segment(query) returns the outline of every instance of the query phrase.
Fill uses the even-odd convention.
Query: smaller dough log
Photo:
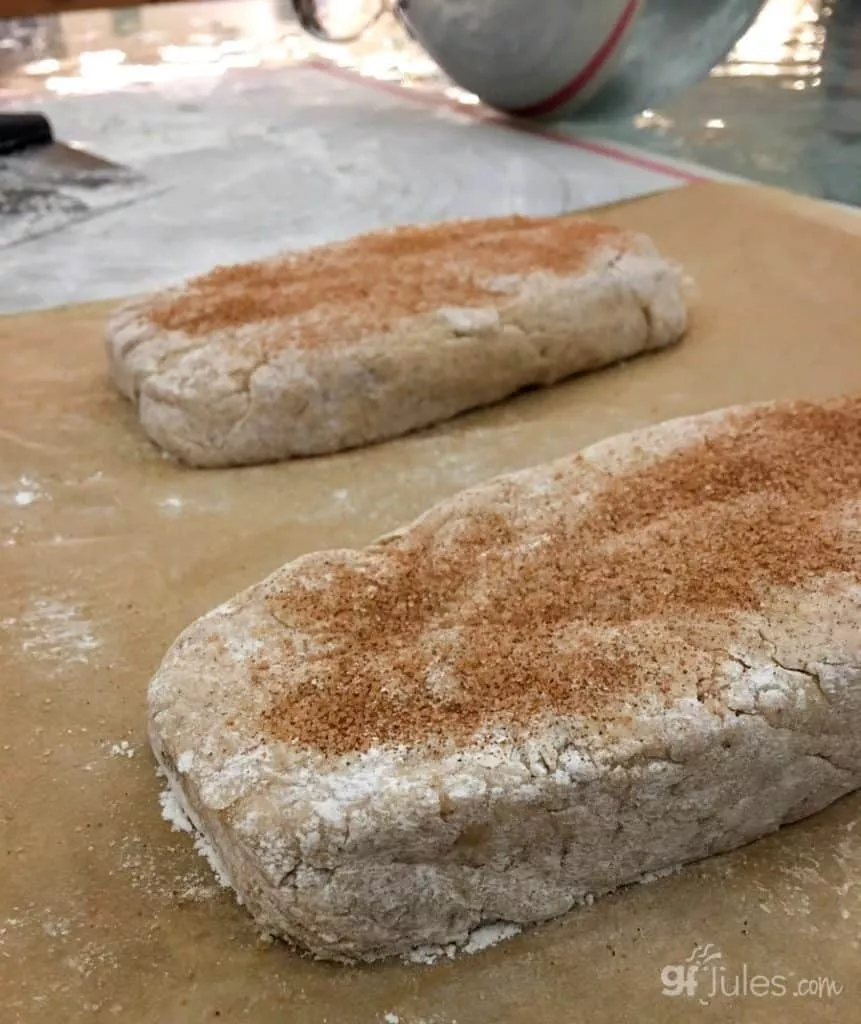
[[[154,442],[190,466],[232,466],[329,453],[391,438],[502,399],[528,386],[540,386],[678,341],[686,326],[680,271],[659,255],[649,239],[584,217],[513,217],[398,228],[257,263],[220,268],[183,286],[135,300],[119,308],[109,323],[107,345],[112,376],[119,390],[136,403],[142,427]]]

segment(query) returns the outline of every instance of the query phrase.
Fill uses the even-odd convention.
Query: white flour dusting
[[[456,948],[453,944],[445,946],[422,946],[416,947],[403,955],[402,962],[417,965],[431,965],[444,958],[454,959],[456,952]]]
[[[53,920],[47,920],[42,922],[42,929],[45,934],[52,938],[63,938],[69,935],[71,928],[71,922],[65,918],[58,918]]]
[[[113,949],[101,945],[95,942],[87,942],[74,954],[66,957],[63,962],[65,966],[85,977],[89,977],[93,972],[108,968],[118,969],[119,963],[116,953]]]
[[[195,834],[194,850],[206,860],[220,886],[226,889],[232,889],[226,870],[217,852],[208,840],[199,834]],[[237,902],[241,902],[237,894]]]
[[[520,926],[509,922],[499,922],[477,928],[471,933],[468,941],[461,951],[469,955],[479,952],[515,935],[521,931]]]
[[[19,623],[27,635],[22,641],[21,647],[24,652],[38,659],[85,663],[89,662],[89,652],[101,647],[101,641],[94,635],[91,623],[83,617],[77,607],[52,598],[34,598],[27,612],[22,616]]]
[[[229,510],[229,503],[223,496],[214,496],[210,498],[198,497],[194,498],[181,496],[177,494],[170,494],[158,501],[157,506],[163,515],[171,517],[178,517],[188,514],[222,514]]]
[[[332,492],[332,499],[339,511],[353,510],[354,507],[349,490],[344,488],[340,488]]]
[[[170,823],[174,830],[193,834],[193,827],[172,790],[168,788],[160,793],[159,798],[163,819]]]
[[[161,793],[159,798],[162,810],[162,817],[171,824],[174,830],[188,833],[194,836],[194,847],[196,852],[206,860],[220,886],[228,889],[232,888],[224,865],[215,849],[207,839],[197,832],[173,790],[169,788]]]
[[[120,757],[131,758],[135,756],[136,750],[127,740],[122,740],[112,744],[109,749],[110,756],[115,757]]]
[[[45,497],[44,491],[36,480],[23,474],[9,487],[0,487],[0,504],[23,508],[30,506],[41,498]]]
[[[163,863],[157,853],[152,849],[136,834],[123,836],[121,847],[120,867],[129,874],[132,888],[139,890],[163,904],[179,902],[202,902],[218,895],[220,887],[212,882],[211,877],[202,866],[173,876],[165,875]]]
[[[17,545],[17,536],[21,531],[21,525],[16,523],[9,532],[8,536],[2,541],[2,547],[11,547]]]
[[[174,495],[169,495],[160,502],[160,507],[167,512],[177,512],[182,509],[184,503],[181,497]]]
[[[480,926],[471,932],[466,943],[459,948],[454,942],[444,946],[432,945],[416,947],[401,958],[407,963],[430,965],[444,958],[452,959],[460,955],[472,955],[482,951],[518,934],[522,930],[519,925],[509,922],[497,922]]]
[[[648,884],[669,876],[681,873],[683,865],[672,865],[666,868],[654,871],[646,872],[642,877],[638,879],[636,884]]]

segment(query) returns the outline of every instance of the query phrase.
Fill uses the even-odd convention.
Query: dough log
[[[580,217],[503,218],[394,229],[258,263],[220,268],[186,285],[124,304],[110,320],[107,341],[110,369],[118,389],[136,403],[142,428],[157,445],[193,467],[231,466],[329,453],[391,438],[502,399],[528,386],[542,386],[680,340],[687,317],[679,270],[658,254],[650,239]]]
[[[151,740],[156,754],[195,825],[213,843],[240,898],[262,927],[321,958],[369,961],[426,946],[464,945],[473,930],[494,921],[524,925],[560,915],[580,901],[655,872],[736,847],[819,810],[861,784],[861,399],[854,397],[822,403],[786,403],[729,410],[663,424],[600,443],[582,453],[467,490],[363,550],[319,551],[292,562],[190,626],[167,654],[150,687]]]

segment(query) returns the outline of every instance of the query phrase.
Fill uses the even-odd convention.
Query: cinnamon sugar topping
[[[520,482],[505,484],[499,503],[434,517],[402,537],[372,548],[358,561],[331,560],[326,585],[305,589],[299,584],[267,602],[273,616],[328,648],[319,655],[300,654],[287,639],[282,663],[257,667],[257,680],[276,696],[264,725],[275,736],[337,754],[391,744],[412,744],[443,738],[465,741],[486,725],[526,726],[544,713],[610,719],[625,704],[672,689],[674,674],[705,685],[725,652],[703,650],[708,627],[763,607],[771,588],[788,587],[835,572],[858,576],[861,558],[860,530],[846,528],[861,496],[861,397],[821,405],[798,403],[732,416],[717,437],[688,446],[660,460],[603,480],[584,502],[583,491],[596,473],[579,457],[558,468],[548,492],[527,497]],[[293,685],[297,664],[310,656],[309,681]]]
[[[626,236],[620,229],[580,217],[536,218],[512,217],[452,222],[423,227],[404,227],[376,233],[263,262],[222,267],[189,282],[180,296],[153,306],[148,315],[159,328],[196,335],[263,322],[278,322],[268,343],[273,348],[289,345],[302,347],[358,341],[367,334],[385,331],[402,318],[415,316],[444,307],[489,307],[506,301],[492,279],[542,270],[560,274],[574,274],[585,266],[603,242],[624,247]]]

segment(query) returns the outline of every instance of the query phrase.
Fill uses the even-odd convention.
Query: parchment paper
[[[107,379],[102,344],[104,304],[0,320],[3,384],[0,405],[0,935],[0,1021],[247,1022],[305,1024],[552,1024],[701,1021],[857,1022],[861,1017],[861,831],[857,796],[743,850],[615,894],[475,956],[426,968],[395,963],[353,970],[304,960],[283,946],[261,944],[247,915],[217,883],[185,834],[173,831],[160,814],[158,780],[145,737],[145,685],[165,650],[186,623],[287,560],[314,548],[363,544],[467,484],[557,456],[619,430],[735,402],[786,396],[822,396],[861,388],[861,236],[856,219],[753,189],[708,184],[629,203],[601,215],[648,232],[695,278],[699,294],[692,333],[684,346],[469,415],[409,438],[340,456],[243,470],[203,471],[181,469],[150,446]],[[758,974],[771,982],[765,995],[714,995],[708,966],[691,994],[663,995],[661,973],[708,944],[729,990]],[[792,996],[799,979],[834,981],[830,997]]]

